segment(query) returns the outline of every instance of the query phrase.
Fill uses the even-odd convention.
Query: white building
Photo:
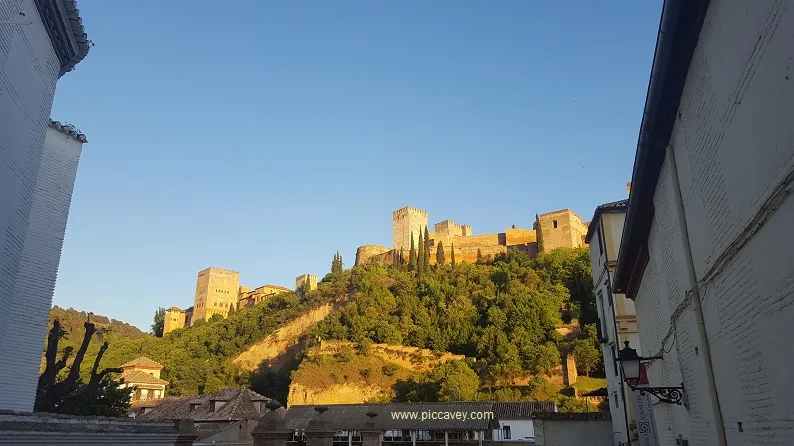
[[[32,411],[39,368],[54,285],[80,147],[80,136],[57,126],[50,127],[50,114],[57,80],[85,57],[89,47],[74,0],[0,0],[0,377],[0,409]]]
[[[632,183],[613,290],[635,300],[643,356],[663,355],[647,366],[651,386],[680,386],[682,381],[689,407],[660,403],[655,405],[654,412],[661,444],[703,445],[794,444],[794,345],[791,341],[791,325],[794,318],[794,201],[790,196],[794,171],[794,0],[769,1],[719,0],[666,0],[632,178]]]
[[[607,390],[613,429],[614,444],[626,444],[633,430],[635,418],[630,402],[630,389],[623,383],[617,361],[618,352],[627,340],[641,355],[634,302],[622,294],[613,294],[612,286],[628,200],[624,200],[603,204],[596,208],[585,239],[590,249],[594,288],[599,319],[597,326],[598,333],[601,344],[607,382]]]
[[[533,444],[535,441],[535,436],[534,421],[539,413],[557,413],[557,408],[556,403],[552,401],[533,401],[529,402],[497,402],[493,403],[493,412],[498,424],[492,431],[492,440],[499,442],[527,442]]]

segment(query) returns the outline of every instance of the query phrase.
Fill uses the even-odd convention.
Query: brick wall
[[[54,280],[53,262],[57,265],[57,259],[47,259],[44,252],[36,254],[46,265],[39,266],[52,272],[38,284],[32,285],[29,280],[35,262],[31,255],[36,255],[33,244],[25,245],[29,220],[37,185],[36,179],[41,161],[44,141],[60,66],[45,29],[32,0],[0,2],[0,21],[19,21],[19,12],[23,9],[31,25],[0,24],[0,157],[0,377],[0,409],[31,410],[35,392],[39,358],[44,338],[41,327],[46,325],[52,290],[50,282]],[[64,233],[56,234],[57,223],[53,222],[48,234],[56,242]],[[48,255],[59,255],[60,245],[49,248]],[[23,252],[28,254],[27,262],[22,266]],[[35,231],[48,230],[38,224]],[[25,286],[24,290],[17,290],[16,286]],[[30,300],[21,300],[22,294]],[[40,209],[42,215],[47,212]]]
[[[653,385],[676,385],[682,379],[690,402],[689,410],[659,403],[656,409],[663,444],[672,444],[679,433],[693,445],[716,445],[716,431],[724,430],[728,445],[794,444],[794,418],[791,359],[794,353],[789,326],[794,317],[794,239],[790,236],[794,205],[790,195],[778,204],[763,225],[748,225],[780,183],[794,171],[794,134],[789,117],[794,116],[794,62],[794,6],[791,1],[747,2],[739,0],[712,0],[688,76],[671,141],[683,200],[684,216],[677,215],[674,171],[669,157],[665,162],[654,197],[655,215],[649,239],[650,262],[642,280],[636,303],[641,342],[648,356],[664,348],[664,360],[654,362],[648,373]],[[687,246],[691,247],[696,279],[704,281],[700,294],[706,339],[700,333],[698,316],[683,297],[692,284],[684,254]],[[710,397],[704,357],[710,354],[719,404]],[[671,322],[671,317],[680,304],[684,311]],[[717,426],[714,412],[721,414],[723,425]],[[688,241],[681,236],[684,223],[688,232]],[[740,234],[744,236],[742,245],[733,244]]]

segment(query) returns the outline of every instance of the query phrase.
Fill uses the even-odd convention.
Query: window
[[[620,407],[619,403],[619,399],[617,393],[618,392],[613,392],[613,398],[615,403],[615,407],[618,408]]]
[[[511,433],[510,426],[503,426],[503,439],[511,439]]]
[[[603,246],[602,233],[600,225],[599,226],[597,229],[598,237],[599,254],[602,255],[603,255]]]
[[[558,226],[558,222],[557,220],[553,220],[553,228],[557,228]]]

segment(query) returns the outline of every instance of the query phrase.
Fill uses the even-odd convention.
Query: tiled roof
[[[156,368],[162,369],[163,367],[162,365],[154,361],[147,357],[140,357],[121,365],[121,368],[133,367]]]
[[[577,421],[591,421],[612,420],[609,412],[572,413],[560,412],[540,412],[535,414],[535,419],[550,420]]]
[[[211,422],[207,423],[196,423],[195,428],[198,436],[198,440],[214,435],[232,427],[238,424],[237,423],[229,422]]]
[[[85,58],[89,51],[91,44],[84,29],[77,5],[76,0],[61,0],[65,8],[67,17],[71,26],[71,30],[77,42],[79,49],[77,55],[63,68],[65,72],[71,71],[79,62]]]
[[[168,383],[167,381],[157,378],[146,372],[139,370],[125,370],[122,375],[125,383],[137,384],[144,384],[167,385]]]
[[[83,143],[87,143],[87,137],[73,126],[74,125],[59,122],[59,121],[50,120],[49,125],[55,129]]]
[[[169,398],[148,401],[149,404],[138,404],[133,407],[152,407],[138,418],[145,420],[185,419],[191,419],[197,422],[222,421],[237,421],[249,419],[259,419],[266,410],[265,404],[269,399],[257,393],[245,388],[235,388],[231,389],[224,389],[214,394]],[[214,400],[222,404],[215,412],[210,409]],[[259,402],[260,410],[256,407],[255,402]]]
[[[494,420],[488,419],[454,419],[444,420],[398,419],[395,415],[399,413],[417,413],[421,419],[421,412],[460,412],[468,414],[472,412],[480,412],[487,413],[492,412],[492,402],[438,402],[436,403],[407,403],[327,405],[328,410],[322,416],[330,422],[330,427],[335,430],[362,430],[370,419],[366,414],[371,411],[378,415],[372,419],[376,429],[383,430],[417,429],[458,431],[467,430],[487,430],[492,428]],[[306,429],[309,421],[317,415],[314,406],[292,406],[285,413],[286,428],[291,429]]]
[[[493,411],[496,418],[500,420],[513,420],[530,419],[534,418],[532,413],[541,412],[556,412],[556,403],[553,401],[529,401],[525,402],[493,402]]]
[[[595,211],[591,223],[597,222],[601,214],[604,213],[624,211],[627,209],[628,199],[625,199],[599,205]],[[590,224],[585,239],[588,244],[598,224]]]

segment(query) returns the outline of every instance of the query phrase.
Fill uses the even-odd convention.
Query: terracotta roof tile
[[[530,419],[534,418],[531,414],[538,412],[556,412],[557,407],[555,401],[529,401],[525,402],[497,402],[493,403],[493,411],[496,418],[502,420],[511,420]]]
[[[146,372],[138,370],[125,370],[122,375],[125,383],[155,384],[158,385],[166,385],[169,383],[167,381],[157,378]]]
[[[163,367],[162,365],[154,361],[147,357],[140,357],[121,365],[120,368],[134,367],[138,367],[157,368],[162,369]]]
[[[267,410],[264,405],[269,399],[257,393],[245,388],[228,388],[212,394],[171,398],[150,401],[151,404],[140,404],[136,407],[152,407],[138,418],[145,420],[185,419],[191,419],[198,422],[223,421],[239,421],[249,419],[259,419]],[[212,405],[217,402],[223,404],[213,412]]]

